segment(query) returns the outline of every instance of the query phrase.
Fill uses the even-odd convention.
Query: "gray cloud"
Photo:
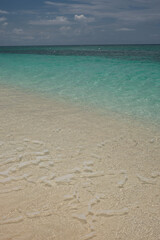
[[[102,18],[108,18],[106,17],[112,18],[116,20],[131,21],[136,23],[138,22],[153,21],[158,19],[159,21],[160,17],[159,11],[160,5],[160,1],[158,0],[133,0],[132,2],[128,0],[117,0],[113,1],[109,0],[91,0],[81,1],[81,3],[77,3],[75,2],[80,2],[75,0],[74,3],[60,3],[52,1],[45,1],[44,3],[51,6],[56,7],[58,8],[60,13],[64,15],[67,11],[67,14],[80,15],[88,15],[93,17]]]
[[[5,27],[8,25],[8,22],[5,22],[1,25]]]
[[[148,42],[159,43],[160,39],[160,31],[159,27],[160,23],[160,0],[72,0],[68,1],[52,0],[44,0],[43,5],[38,2],[37,7],[32,8],[32,4],[25,9],[20,8],[16,11],[10,11],[5,19],[7,12],[3,10],[0,10],[0,27],[3,32],[1,35],[0,43],[7,43],[7,38],[9,42],[15,39],[25,39],[24,43],[27,43],[27,39],[35,44],[86,44],[113,43],[139,43]],[[14,39],[12,37],[13,34]]]
[[[3,22],[7,20],[7,18],[5,17],[0,17],[0,22]]]
[[[14,28],[12,32],[17,35],[20,35],[24,33],[22,29],[20,28]]]
[[[63,16],[58,16],[54,19],[48,19],[50,20],[46,19],[42,20],[42,19],[39,20],[29,21],[29,24],[34,25],[49,25],[47,26],[52,25],[60,25],[69,24],[69,22],[67,18]]]
[[[68,4],[62,3],[53,2],[49,1],[45,1],[44,3],[48,5],[50,5],[60,7],[64,7],[68,6]]]
[[[135,31],[135,29],[131,28],[124,28],[126,27],[122,28],[116,29],[116,31]]]
[[[110,13],[112,12],[106,12],[106,18],[108,17],[122,21],[128,23],[128,22],[132,23],[130,22],[137,24],[139,22],[149,22],[153,21],[160,20],[160,14],[158,13],[151,13],[137,12],[139,13],[135,12],[125,11],[126,12],[122,11],[121,12],[117,12],[113,13],[114,12]]]
[[[8,14],[8,12],[0,9],[0,14]]]
[[[70,35],[71,34],[71,30],[72,30],[71,26],[63,26],[59,28],[59,32],[63,35]]]

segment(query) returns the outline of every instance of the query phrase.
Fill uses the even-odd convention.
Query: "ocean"
[[[94,109],[100,109],[105,112],[109,111],[160,124],[160,45],[101,45],[99,46],[32,46],[0,47],[0,84],[18,88],[26,89],[31,92],[39,93],[46,96],[64,100],[82,106],[87,106]]]

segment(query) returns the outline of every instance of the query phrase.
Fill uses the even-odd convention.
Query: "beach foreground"
[[[5,240],[10,239],[19,240],[24,239],[45,240],[74,240],[83,240],[87,239],[104,240],[127,239],[134,240],[145,239],[153,240],[160,239],[160,205],[160,158],[160,131],[148,124],[144,125],[135,121],[120,119],[116,116],[98,114],[67,105],[19,91],[6,88],[1,86],[0,91],[0,217],[0,239]]]

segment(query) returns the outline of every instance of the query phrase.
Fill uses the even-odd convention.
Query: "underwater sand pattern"
[[[160,227],[159,223],[160,209],[159,203],[160,199],[160,166],[159,162],[160,150],[160,136],[157,130],[147,128],[132,122],[124,122],[120,120],[102,117],[92,113],[86,113],[76,109],[52,103],[48,100],[29,96],[4,89],[0,96],[2,106],[8,106],[1,109],[0,119],[1,123],[0,132],[0,240],[13,239],[17,240],[38,239],[58,240],[67,239],[85,240],[92,239],[98,240],[113,239],[160,239]]]

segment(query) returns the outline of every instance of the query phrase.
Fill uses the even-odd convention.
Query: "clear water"
[[[160,45],[115,45],[111,46],[48,46],[26,47],[0,47],[0,83],[29,89],[31,91],[39,92],[51,96],[58,97],[72,101],[82,105],[87,105],[96,108],[98,107],[106,111],[109,110],[120,113],[160,123]]]

